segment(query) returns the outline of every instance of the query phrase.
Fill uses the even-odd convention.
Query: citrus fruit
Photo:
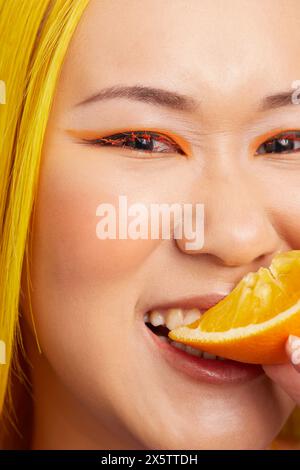
[[[288,359],[285,350],[285,343],[290,333],[300,337],[300,249],[275,255],[269,268],[262,267],[256,272],[251,272],[244,276],[231,293],[214,306],[206,311],[199,319],[189,325],[174,329],[169,332],[169,337],[173,340],[226,358],[248,363],[267,364],[285,363]]]

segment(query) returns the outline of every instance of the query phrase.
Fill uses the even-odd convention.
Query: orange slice
[[[173,340],[227,358],[248,363],[269,364],[283,363],[288,360],[285,350],[285,342],[290,334],[300,336],[300,249],[275,255],[269,268],[260,268],[257,272],[247,274],[237,285],[230,294],[204,313],[200,319],[187,326],[177,328],[169,332],[169,337]]]

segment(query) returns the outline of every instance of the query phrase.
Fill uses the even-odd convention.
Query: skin
[[[300,16],[297,0],[225,0],[204,1],[161,0],[123,0],[121,9],[117,0],[91,0],[70,45],[57,88],[44,146],[33,231],[32,260],[32,303],[37,334],[42,354],[38,350],[26,301],[23,330],[29,357],[32,363],[31,376],[35,401],[30,448],[141,449],[265,449],[278,433],[300,396],[299,374],[291,364],[268,367],[265,374],[245,384],[215,385],[198,382],[173,369],[150,344],[145,334],[143,314],[150,306],[182,297],[214,293],[227,294],[246,273],[268,265],[276,252],[300,248],[300,196],[299,192],[300,154],[255,155],[256,149],[270,137],[281,131],[299,128],[300,107],[292,105],[261,111],[260,102],[266,96],[289,90],[293,81],[300,78]],[[97,219],[95,211],[101,201],[117,204],[119,194],[127,195],[129,203],[201,202],[205,204],[205,243],[201,250],[187,251],[182,240],[98,240],[95,234]],[[174,153],[145,159],[125,149],[82,145],[79,139],[94,135],[153,127],[177,134],[189,144],[192,150],[190,157]],[[186,113],[122,98],[75,106],[103,88],[118,84],[160,87],[188,95],[202,103],[198,108]]]

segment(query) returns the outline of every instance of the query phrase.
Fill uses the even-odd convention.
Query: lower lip
[[[243,363],[231,360],[222,360],[206,359],[191,355],[161,340],[146,326],[145,327],[150,336],[167,362],[174,368],[195,380],[212,384],[230,384],[243,383],[251,380],[265,373],[260,365]]]

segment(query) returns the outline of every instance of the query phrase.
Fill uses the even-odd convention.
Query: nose
[[[204,242],[201,248],[193,250],[187,250],[188,240],[184,238],[176,240],[178,248],[183,252],[190,255],[208,254],[216,258],[218,262],[228,266],[252,265],[258,262],[262,265],[269,265],[272,257],[276,252],[281,251],[283,242],[272,223],[270,211],[265,202],[264,191],[249,176],[243,177],[234,171],[231,175],[227,174],[220,177],[210,178],[210,183],[199,195],[199,202],[204,203]]]

